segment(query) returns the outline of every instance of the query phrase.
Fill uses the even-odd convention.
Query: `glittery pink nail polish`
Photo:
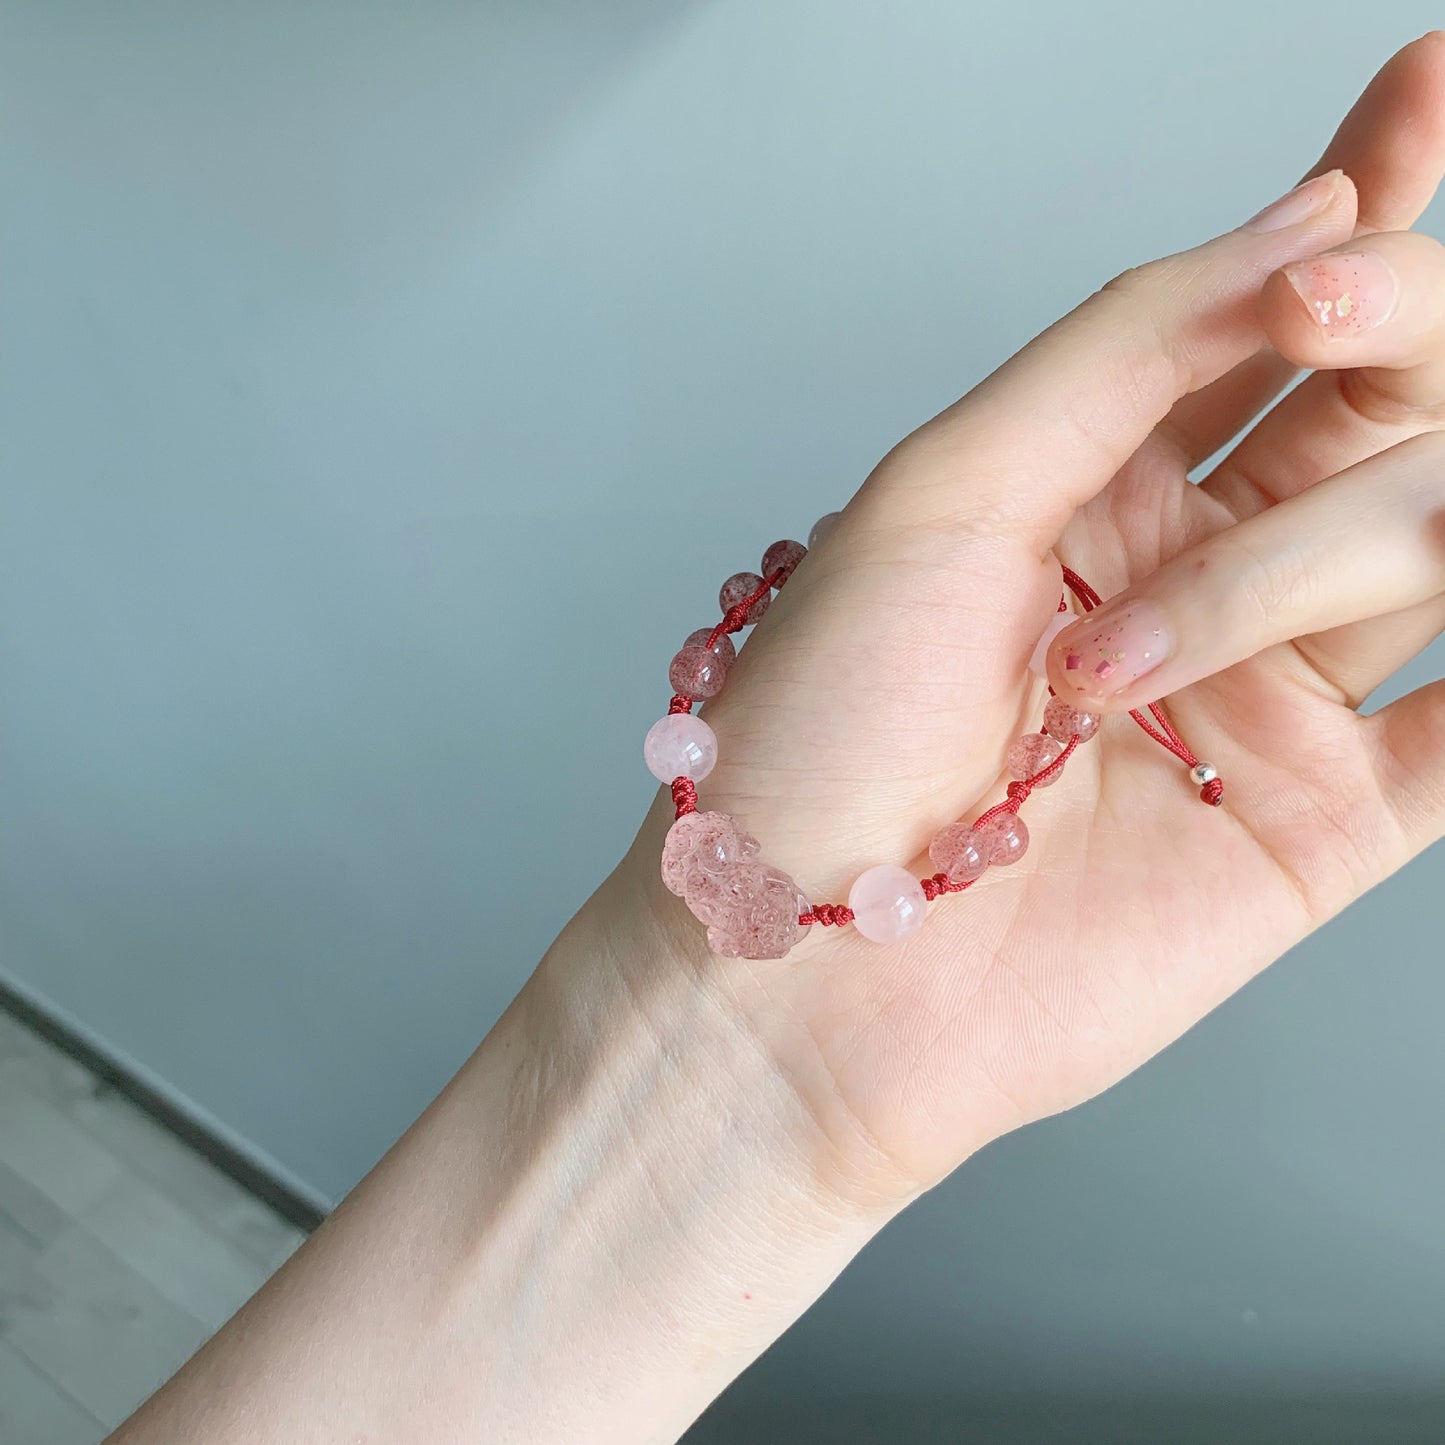
[[[1388,318],[1395,306],[1399,284],[1391,267],[1379,255],[1368,252],[1330,253],[1283,267],[1284,274],[1320,327],[1331,337],[1353,336],[1373,328]]]
[[[1061,664],[1064,685],[1079,697],[1101,699],[1119,696],[1141,677],[1153,671],[1168,656],[1170,639],[1162,614],[1150,603],[1141,601],[1105,606],[1081,620],[1060,635],[1053,651]]]

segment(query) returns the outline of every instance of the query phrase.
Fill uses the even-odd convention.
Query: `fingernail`
[[[1161,612],[1149,602],[1139,601],[1101,607],[1062,633],[1053,648],[1063,684],[1080,697],[1107,699],[1117,696],[1160,665],[1169,655],[1170,637]]]
[[[1324,208],[1335,194],[1343,172],[1336,169],[1303,183],[1259,212],[1244,223],[1242,229],[1258,232],[1269,232],[1299,223]]]
[[[1284,274],[1318,325],[1331,337],[1355,335],[1376,327],[1390,315],[1397,299],[1398,281],[1392,269],[1382,257],[1372,252],[1330,253],[1283,267]]]

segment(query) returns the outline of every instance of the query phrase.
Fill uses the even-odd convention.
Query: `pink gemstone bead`
[[[675,693],[691,698],[710,699],[721,691],[726,677],[727,665],[717,653],[705,645],[686,643],[674,657],[669,668],[669,681]]]
[[[719,602],[724,613],[743,601],[763,585],[764,579],[756,573],[742,572],[729,577],[720,589]],[[771,602],[771,592],[764,592],[753,604],[746,614],[746,622],[753,623],[759,621],[766,612]]]
[[[736,659],[736,648],[730,636],[724,632],[719,633],[710,649],[721,661],[725,669],[730,667]],[[713,628],[705,627],[694,630],[685,640],[683,647],[708,648],[708,640],[713,634]]]
[[[808,551],[803,544],[793,540],[781,540],[772,544],[763,554],[760,571],[764,578],[772,578],[776,572],[781,571],[782,575],[774,580],[775,587],[780,587],[791,575]]]
[[[894,865],[879,865],[865,871],[854,883],[849,893],[848,906],[853,910],[855,927],[866,938],[877,943],[889,943],[903,939],[918,931],[924,921],[927,901],[920,882],[905,869]]]
[[[745,865],[737,871],[746,879],[737,890],[733,906],[716,914],[708,926],[708,944],[713,952],[724,957],[740,957],[757,960],[783,958],[808,930],[798,920],[809,905],[791,878],[780,870],[764,865]]]
[[[969,824],[953,823],[940,830],[930,844],[929,857],[936,870],[947,875],[951,882],[960,884],[974,881],[983,874],[988,865],[987,842]]]
[[[1024,856],[1029,844],[1029,832],[1023,820],[1011,812],[1006,812],[976,826],[976,831],[986,842],[989,862],[991,866],[1004,866],[1016,862]]]
[[[1049,646],[1062,630],[1076,620],[1071,612],[1055,612],[1030,657],[1029,668],[1035,675],[1046,679],[1047,675],[1046,659]]]
[[[649,770],[660,782],[669,783],[678,777],[687,777],[697,782],[708,776],[717,761],[718,749],[716,735],[706,722],[687,714],[678,713],[662,717],[649,729],[644,742],[644,759]]]
[[[1006,760],[1007,769],[1011,777],[1018,780],[1032,779],[1050,765],[1063,752],[1063,745],[1053,737],[1042,733],[1029,733],[1018,738],[1010,747]],[[1033,785],[1041,788],[1053,785],[1063,773],[1061,769]]]
[[[807,543],[809,549],[817,547],[834,527],[841,516],[841,512],[835,511],[824,515],[817,520],[809,532]]]
[[[758,843],[742,830],[730,815],[717,811],[697,811],[678,818],[670,828],[663,846],[661,870],[663,882],[677,896],[686,896],[689,888],[698,886],[699,880],[718,873],[728,866],[756,856]]]
[[[1097,733],[1102,719],[1099,715],[1076,708],[1056,696],[1048,702],[1043,717],[1043,726],[1050,736],[1066,744],[1076,733],[1082,742],[1087,741]]]

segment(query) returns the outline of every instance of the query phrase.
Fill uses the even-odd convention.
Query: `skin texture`
[[[1044,703],[1026,662],[1059,599],[1061,559],[1109,594],[1156,609],[1171,639],[1171,715],[1228,782],[1224,808],[1203,807],[1179,766],[1118,717],[1072,760],[1064,781],[1029,802],[1026,859],[934,909],[920,934],[883,951],[849,931],[817,928],[781,963],[715,959],[657,871],[670,808],[660,796],[628,857],[569,926],[512,1008],[453,1083],[313,1240],[199,1357],[113,1438],[119,1441],[669,1441],[805,1307],[880,1224],[995,1136],[1090,1097],[1141,1064],[1264,966],[1445,831],[1445,687],[1436,684],[1364,720],[1352,705],[1445,625],[1445,534],[1440,525],[1443,267],[1437,246],[1403,233],[1430,199],[1445,164],[1445,39],[1431,34],[1389,62],[1328,147],[1303,217],[1268,231],[1249,226],[1117,278],[887,456],[778,596],[707,713],[723,747],[704,805],[734,813],[814,899],[840,901],[862,867],[890,861],[924,872],[932,833],[997,798],[1001,760]],[[1382,256],[1400,292],[1372,327],[1325,334],[1283,269],[1337,249]],[[1298,365],[1317,367],[1198,488],[1187,475],[1271,401]],[[1157,694],[1154,678],[1103,699],[1113,712]],[[1049,654],[1060,688],[1069,634]]]

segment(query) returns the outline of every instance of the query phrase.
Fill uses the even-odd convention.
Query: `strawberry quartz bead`
[[[1048,702],[1043,717],[1043,727],[1050,736],[1065,744],[1076,734],[1082,743],[1092,738],[1098,731],[1102,719],[1099,715],[1079,709],[1056,697]]]
[[[711,772],[717,761],[718,748],[716,735],[707,723],[686,713],[666,715],[650,728],[644,740],[644,760],[650,772],[661,782],[668,783],[679,777],[686,777],[695,782],[702,780]]]
[[[709,948],[720,956],[763,960],[783,957],[807,931],[799,916],[809,910],[808,901],[788,875],[757,860],[760,845],[730,816],[719,811],[685,814],[672,825],[664,845],[661,871],[664,885],[684,899],[691,912],[706,926]]]
[[[669,680],[674,692],[688,698],[711,699],[721,691],[729,668],[736,656],[735,648],[727,634],[720,634],[712,647],[707,644],[713,629],[703,628],[691,633],[670,664]]]
[[[976,826],[975,830],[986,846],[990,866],[1006,866],[1016,862],[1024,856],[1029,844],[1029,832],[1023,820],[1014,813],[1006,811]]]
[[[1042,733],[1030,733],[1019,737],[1009,748],[1006,764],[1009,775],[1016,780],[1031,780],[1054,762],[1063,750],[1063,745],[1053,737]],[[1039,778],[1033,785],[1040,788],[1050,786],[1063,774],[1061,769],[1045,777]]]
[[[936,870],[944,874],[955,884],[969,883],[982,876],[988,865],[988,840],[980,835],[969,824],[953,823],[940,830],[930,844],[929,857]]]
[[[759,850],[756,841],[742,831],[730,815],[716,811],[696,811],[679,817],[669,829],[662,852],[661,875],[665,886],[676,895],[685,897],[690,886],[697,887],[705,875],[715,875],[729,867],[754,857]]]
[[[726,903],[701,902],[694,910],[707,925],[707,942],[712,952],[722,957],[738,957],[756,960],[776,959],[784,957],[808,929],[799,918],[810,906],[790,876],[765,864],[745,864],[735,870]],[[693,907],[693,897],[688,895],[689,907]]]
[[[802,543],[792,540],[781,540],[772,544],[763,555],[760,569],[763,577],[774,579],[774,586],[779,587],[787,580],[807,553],[807,549]],[[774,578],[779,571],[781,576]]]
[[[849,892],[848,905],[854,914],[854,925],[865,938],[878,943],[896,942],[917,932],[924,920],[928,900],[919,881],[905,869],[894,865],[877,865],[860,875]]]
[[[764,579],[756,573],[742,572],[729,577],[720,589],[719,602],[724,613],[745,600],[763,586]],[[763,617],[771,603],[771,591],[765,591],[748,609],[745,619],[746,623],[755,623]]]

